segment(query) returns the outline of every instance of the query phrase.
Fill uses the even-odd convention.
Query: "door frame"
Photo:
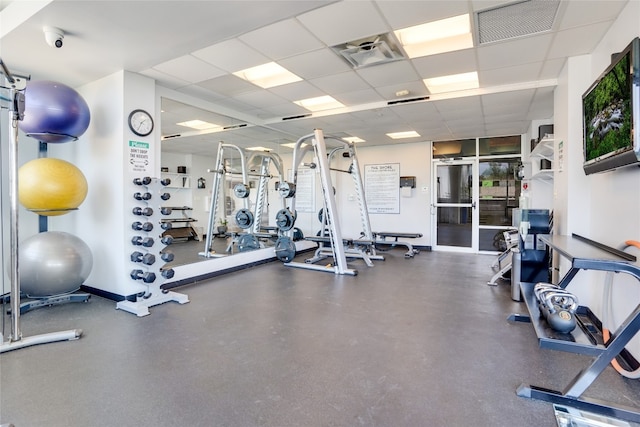
[[[433,159],[432,164],[432,198],[431,202],[432,232],[432,249],[453,252],[478,253],[479,239],[479,182],[478,173],[479,167],[478,162],[478,158],[452,159]],[[466,247],[442,245],[438,245],[438,231],[437,210],[442,207],[470,207],[472,215],[471,232],[471,247]],[[472,165],[472,191],[470,203],[438,203],[438,166],[450,166],[453,165]]]

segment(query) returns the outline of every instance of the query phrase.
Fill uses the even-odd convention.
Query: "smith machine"
[[[332,137],[327,137],[338,142],[340,146],[327,153],[325,138],[321,129],[316,129],[313,134],[304,136],[296,142],[293,154],[293,183],[282,183],[278,189],[282,197],[290,199],[290,208],[279,212],[276,221],[282,231],[281,223],[287,221],[286,228],[292,228],[295,221],[295,192],[298,170],[301,165],[319,169],[323,199],[322,219],[323,225],[319,236],[305,238],[320,244],[314,256],[303,263],[292,261],[295,250],[291,253],[291,242],[289,236],[280,237],[275,246],[276,256],[284,262],[286,266],[303,268],[340,274],[356,275],[358,271],[347,267],[346,257],[363,259],[368,266],[373,266],[372,260],[385,260],[382,256],[375,254],[374,238],[370,225],[360,172],[354,144]],[[331,170],[350,174],[355,184],[355,191],[359,207],[362,229],[360,237],[356,239],[344,239],[339,223],[335,196],[330,174]],[[348,170],[331,169],[330,163],[336,153],[345,151],[351,160],[351,164]],[[314,163],[306,164],[302,162],[305,155],[313,149]],[[331,257],[334,263],[324,266],[315,264]]]
[[[261,228],[261,220],[267,205],[268,182],[274,176],[270,174],[271,163],[276,167],[281,182],[283,182],[282,161],[277,154],[265,152],[252,153],[248,159],[241,147],[220,142],[218,146],[216,164],[214,169],[208,171],[214,173],[212,185],[210,209],[206,231],[205,248],[199,255],[209,258],[225,256],[225,254],[218,254],[212,249],[214,225],[218,219],[226,219],[226,206],[220,206],[220,199],[225,200],[225,176],[240,177],[242,182],[234,185],[233,190],[234,195],[243,201],[243,206],[235,214],[235,222],[238,227],[247,232],[237,235],[232,234],[232,240],[226,249],[226,253],[231,253],[236,243],[240,252],[261,248],[259,237],[270,238],[278,236],[263,232]],[[257,193],[255,203],[255,215],[250,209],[249,197],[250,193],[249,177],[258,177]],[[224,155],[230,151],[239,153],[241,171],[230,170],[225,162],[229,158]],[[259,163],[259,173],[248,171],[247,163]],[[284,199],[282,203],[284,208],[285,204]]]

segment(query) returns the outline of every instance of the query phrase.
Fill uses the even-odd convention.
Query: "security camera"
[[[49,46],[57,48],[61,48],[63,46],[64,32],[57,28],[45,26],[43,29],[46,41]]]

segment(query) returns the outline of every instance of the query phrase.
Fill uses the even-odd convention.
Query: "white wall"
[[[556,139],[564,141],[565,159],[562,172],[556,174],[556,185],[557,193],[554,201],[556,216],[556,233],[568,235],[576,233],[616,248],[628,239],[640,240],[640,170],[634,167],[593,175],[586,176],[582,169],[583,156],[582,147],[581,96],[610,63],[611,54],[621,51],[633,38],[640,35],[640,3],[632,1],[628,3],[610,30],[590,55],[570,58],[560,76],[554,102]],[[577,294],[582,305],[588,306],[601,318],[603,311],[603,284],[606,274],[588,271],[579,273],[568,289]],[[608,324],[613,330],[640,301],[640,282],[623,275],[615,275],[613,310],[615,314],[615,324]],[[640,357],[640,340],[635,340],[630,349],[636,358]],[[569,264],[563,259],[560,265],[560,275],[567,271]]]

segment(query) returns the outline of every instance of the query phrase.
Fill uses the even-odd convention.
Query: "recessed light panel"
[[[268,152],[272,151],[271,149],[264,147],[260,146],[257,146],[253,147],[247,147],[246,150],[249,151],[253,151]]]
[[[358,137],[352,136],[350,137],[343,137],[342,139],[345,141],[352,143],[359,143],[364,142],[366,141]]]
[[[238,77],[248,81],[256,85],[265,89],[295,82],[303,80],[300,77],[292,73],[275,62],[269,63],[235,72],[233,74]]]
[[[330,96],[327,95],[319,97],[304,99],[305,100],[294,101],[294,103],[313,112],[345,107],[345,105],[336,100]]]
[[[457,16],[427,23],[395,31],[394,33],[402,45],[409,58],[414,58],[447,52],[465,49],[473,47],[473,38],[471,33],[470,16],[467,14]]]
[[[386,135],[391,138],[394,139],[401,139],[408,138],[421,137],[419,136],[421,135],[414,131],[403,131],[405,132],[401,132],[387,133]]]
[[[474,89],[479,88],[478,74],[475,72],[463,73],[454,75],[442,76],[433,78],[423,79],[424,83],[428,89],[433,94],[451,92],[463,90]]]

